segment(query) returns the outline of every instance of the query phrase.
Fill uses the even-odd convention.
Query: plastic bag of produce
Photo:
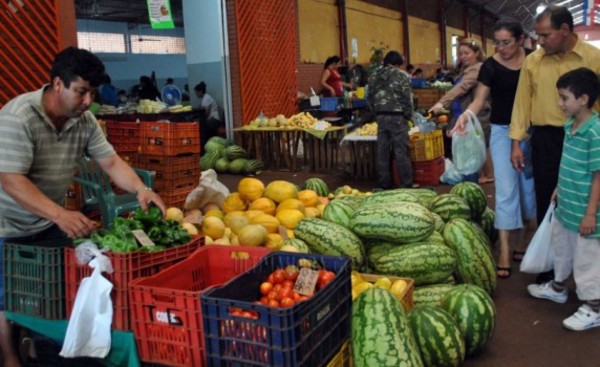
[[[212,169],[201,172],[199,184],[186,198],[184,206],[185,210],[199,209],[210,203],[215,203],[221,207],[225,198],[230,194],[229,189],[217,179],[217,173]]]
[[[542,222],[538,227],[537,231],[532,239],[522,260],[520,267],[521,272],[537,274],[551,270],[554,266],[554,252],[551,245],[552,221],[553,213],[555,208],[555,204],[551,203]]]
[[[460,174],[467,175],[479,172],[485,161],[486,157],[486,151],[484,133],[480,123],[476,116],[467,109],[468,122],[465,125],[465,134],[454,134],[452,137],[452,151],[453,163]]]
[[[446,158],[445,161],[445,170],[441,177],[440,176],[440,181],[447,184],[452,185],[458,184],[464,180],[463,176],[458,171],[450,159]]]

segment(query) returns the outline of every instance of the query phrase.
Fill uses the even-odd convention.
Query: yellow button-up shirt
[[[545,51],[541,48],[528,55],[523,64],[521,70],[513,108],[509,134],[510,138],[516,140],[523,140],[527,138],[527,132],[530,126],[555,126],[559,127],[564,125],[566,118],[558,105],[559,98],[556,83],[560,76],[567,72],[580,67],[586,67],[600,75],[600,49],[597,48],[578,39],[573,49],[560,58],[556,55],[546,55]],[[600,105],[597,101],[594,107],[600,112]]]

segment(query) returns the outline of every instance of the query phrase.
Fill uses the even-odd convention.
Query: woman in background
[[[344,92],[343,88],[345,87],[351,89],[355,88],[352,84],[343,82],[340,74],[338,69],[339,69],[341,62],[341,58],[338,56],[331,56],[326,60],[322,74],[321,79],[322,94],[326,97],[343,96]]]

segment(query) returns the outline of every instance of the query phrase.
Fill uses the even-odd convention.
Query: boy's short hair
[[[68,47],[57,54],[52,64],[50,74],[50,83],[56,77],[60,77],[66,88],[69,88],[71,82],[75,81],[78,77],[89,82],[92,87],[98,87],[105,79],[105,68],[102,62],[97,56],[86,50],[73,47]]]
[[[597,75],[591,70],[589,68],[581,67],[568,72],[562,75],[557,81],[556,86],[559,89],[566,89],[570,91],[578,98],[585,94],[589,97],[588,108],[592,107],[596,101],[600,92],[600,81]]]

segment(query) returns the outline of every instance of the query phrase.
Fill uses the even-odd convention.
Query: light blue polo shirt
[[[571,118],[564,124],[565,135],[559,171],[558,186],[558,204],[555,213],[556,217],[566,229],[579,233],[579,226],[586,211],[590,195],[593,173],[600,170],[600,122],[598,113],[594,113],[592,117],[579,127],[575,133],[570,132],[575,119]],[[597,227],[595,232],[587,237],[600,237],[600,210],[596,216]]]

